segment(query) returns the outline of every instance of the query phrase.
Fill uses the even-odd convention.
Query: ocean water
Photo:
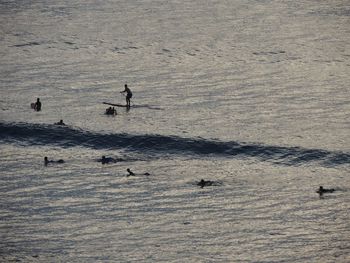
[[[277,0],[178,0],[166,1],[154,0],[58,1],[7,0],[0,3],[0,262],[350,262],[350,39],[350,6],[348,1]],[[105,116],[106,102],[123,104],[126,100],[121,92],[126,82],[133,92],[132,108],[117,108],[117,116]],[[316,191],[320,185],[335,189],[334,193],[319,196]],[[39,97],[42,102],[42,112],[34,112],[29,105]],[[103,155],[116,158],[118,162],[103,165],[98,161]],[[44,155],[54,160],[63,159],[65,163],[44,165]],[[195,184],[202,179],[214,181],[214,185],[202,188]],[[67,126],[52,125],[61,119]],[[127,168],[137,175],[127,177]]]

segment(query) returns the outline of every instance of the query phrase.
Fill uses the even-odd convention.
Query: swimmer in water
[[[211,186],[215,183],[212,181],[206,181],[203,179],[202,179],[196,184],[202,188],[205,186]]]
[[[102,157],[99,161],[100,162],[103,164],[114,163],[118,162],[117,161],[117,160],[111,157],[107,157],[103,156]]]
[[[55,123],[55,125],[60,125],[64,126],[66,124],[62,121],[64,120],[60,120],[59,122]]]
[[[318,190],[316,192],[321,196],[325,193],[332,193],[336,190],[334,189],[326,189],[322,187],[324,186],[320,186]]]
[[[60,164],[64,163],[64,160],[60,159],[56,161],[52,160],[48,160],[48,157],[45,156],[44,159],[44,163],[46,167],[49,163],[60,163]]]

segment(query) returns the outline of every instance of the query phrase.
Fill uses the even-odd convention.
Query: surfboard
[[[117,107],[131,107],[133,106],[129,106],[122,104],[117,104],[105,102],[101,102],[104,104]]]
[[[35,107],[35,103],[31,103],[30,105],[33,110]]]
[[[134,108],[134,109],[137,108],[144,108],[152,110],[162,110],[164,109],[155,106],[149,105],[136,105],[134,104],[130,106],[128,106],[124,104],[117,104],[106,102],[101,102],[104,104],[117,107]]]

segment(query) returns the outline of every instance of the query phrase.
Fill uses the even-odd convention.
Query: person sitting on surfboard
[[[114,107],[112,107],[114,108],[110,107],[106,109],[105,114],[108,115],[116,115],[117,113]]]
[[[34,110],[37,111],[41,111],[41,103],[39,98],[37,98],[37,101],[34,105]]]
[[[126,95],[126,106],[129,107],[130,107],[130,100],[132,97],[132,93],[130,89],[128,88],[127,84],[125,84],[125,88],[124,91],[119,92],[122,93],[126,93],[124,92],[128,93]]]
[[[127,177],[130,176],[135,176],[135,172],[134,174],[128,167],[127,171],[129,174],[128,173]]]

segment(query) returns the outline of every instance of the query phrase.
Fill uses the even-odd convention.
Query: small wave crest
[[[175,136],[153,135],[149,134],[141,135],[134,135],[122,133],[116,134],[106,134],[86,131],[65,126],[61,126],[40,124],[16,123],[0,123],[0,140],[4,142],[15,143],[24,143],[31,145],[53,145],[63,147],[85,147],[95,149],[103,149],[110,150],[117,149],[135,151],[146,155],[165,154],[208,156],[235,157],[249,157],[256,158],[262,161],[267,161],[290,165],[301,165],[309,163],[318,162],[325,166],[336,166],[350,163],[350,153],[346,153],[337,151],[330,151],[319,149],[308,149],[296,147],[268,146],[270,145],[242,143],[233,141],[225,141],[211,140],[199,138],[187,138]]]

